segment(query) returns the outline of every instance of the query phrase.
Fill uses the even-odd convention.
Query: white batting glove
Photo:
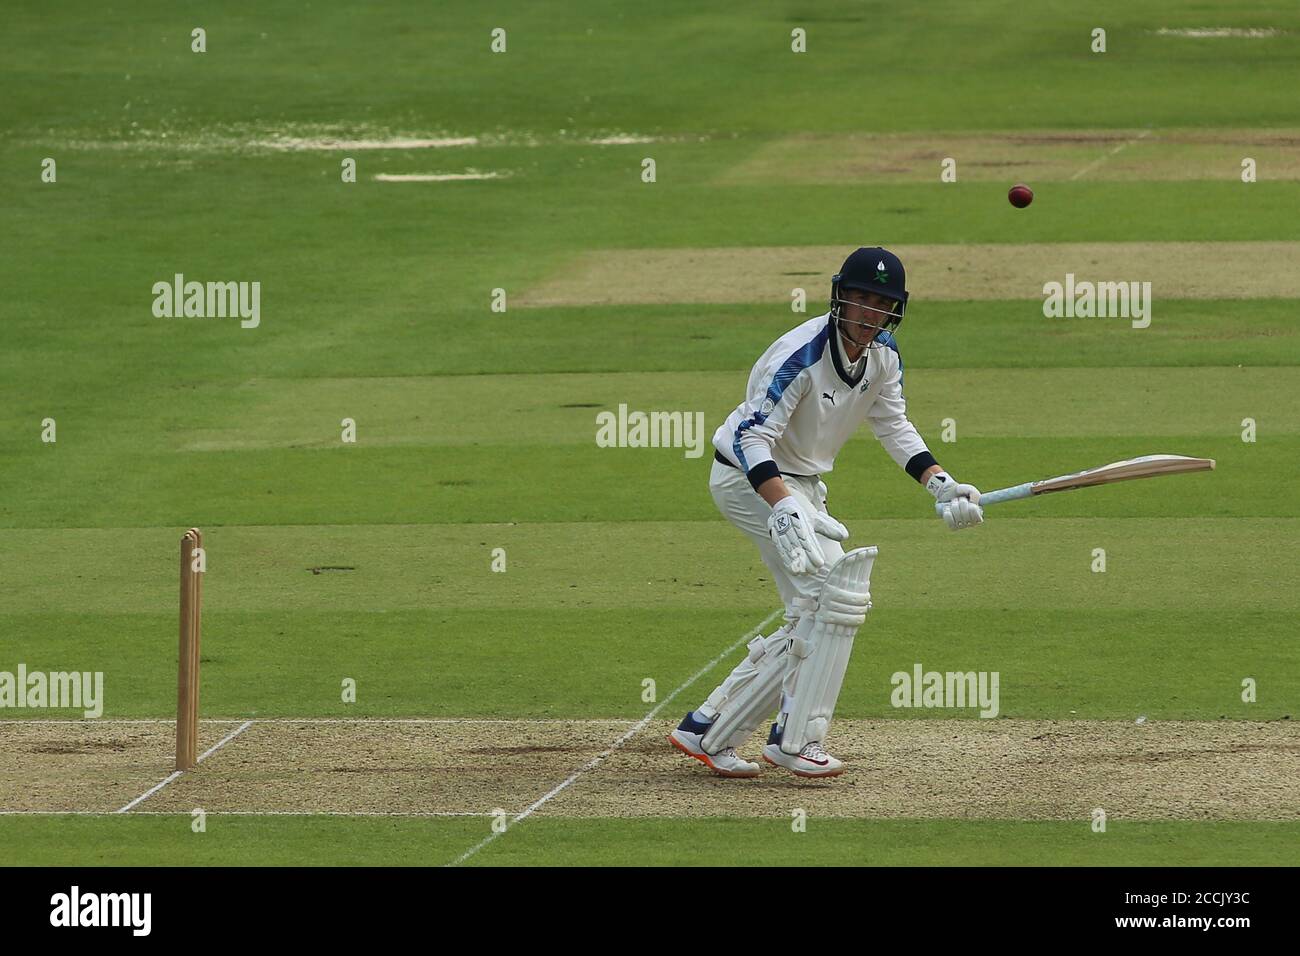
[[[816,540],[815,527],[811,520],[802,514],[793,496],[788,495],[776,503],[768,520],[769,533],[785,566],[791,573],[798,574],[808,573],[824,566],[825,558],[820,545]]]
[[[946,525],[954,531],[981,524],[983,520],[982,509],[979,505],[980,492],[973,485],[958,483],[948,473],[940,471],[931,476],[926,483],[926,488],[943,507],[942,515]]]
[[[832,540],[839,542],[846,540],[849,535],[847,528],[840,522],[825,512],[819,511],[813,514],[814,531],[819,534]],[[824,482],[818,480],[817,491],[819,502],[824,509],[826,507],[828,490]]]
[[[840,522],[825,512],[815,512],[812,519],[815,532],[824,537],[839,542],[846,540],[849,535],[848,529]]]
[[[966,498],[958,498],[951,502],[944,504],[942,517],[949,529],[955,531],[981,524],[983,520],[981,507]]]

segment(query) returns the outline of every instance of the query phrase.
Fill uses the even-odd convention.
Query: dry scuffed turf
[[[781,816],[795,804],[820,817],[944,819],[1083,820],[1097,807],[1123,820],[1299,820],[1300,811],[1300,736],[1290,722],[1191,722],[908,720],[838,722],[830,745],[848,769],[836,780],[808,781],[770,767],[754,780],[725,780],[671,749],[663,740],[672,723],[655,722],[614,747],[636,725],[620,721],[287,721],[258,722],[202,764],[133,808],[141,812],[184,812],[195,806],[214,813],[269,814],[518,815],[565,780],[574,783],[538,809],[538,816],[617,817],[666,816]],[[0,811],[116,811],[167,773],[168,743],[165,725],[62,724],[0,726],[6,757],[0,764]],[[206,725],[202,745],[234,726]],[[757,760],[761,734],[742,751]],[[39,773],[17,777],[39,757]]]
[[[893,245],[909,270],[909,292],[927,300],[1043,299],[1046,282],[1065,283],[1067,274],[1075,274],[1075,281],[1151,282],[1151,293],[1166,298],[1295,298],[1300,296],[1300,275],[1291,266],[1300,256],[1300,242],[1113,242],[1105,243]],[[522,294],[524,306],[631,305],[685,303],[771,302],[790,297],[791,288],[807,286],[820,290],[830,282],[829,264],[843,254],[840,247],[736,247],[732,248],[601,250],[584,254],[553,277]],[[1199,267],[1210,260],[1214,269]]]
[[[1300,178],[1300,131],[1283,129],[1144,129],[1014,131],[958,134],[804,134],[770,142],[745,161],[719,175],[719,184],[808,183],[835,185],[850,181],[929,183],[935,179],[943,159],[960,157],[957,166],[960,180],[995,183],[1091,180],[1112,181],[1239,181],[1242,150],[1268,167],[1270,180]]]
[[[1300,700],[1295,498],[1285,487],[1300,452],[1300,223],[1294,87],[1300,15],[1283,5],[1236,12],[1226,34],[1173,0],[1073,2],[902,5],[883,22],[846,0],[803,11],[773,0],[734,9],[693,3],[509,5],[510,53],[491,55],[478,6],[455,0],[432,19],[392,0],[205,11],[210,51],[196,56],[172,8],[147,2],[106,20],[95,3],[15,0],[0,32],[0,171],[6,227],[0,235],[0,669],[104,672],[103,721],[80,721],[78,710],[0,709],[0,835],[3,863],[256,864],[1294,864],[1300,834],[1295,701]],[[879,545],[871,614],[851,660],[831,746],[850,766],[838,781],[719,780],[662,739],[730,667],[776,597],[755,550],[719,517],[707,491],[711,432],[734,405],[753,361],[777,335],[824,309],[829,276],[853,247],[880,243],[902,252],[914,296],[899,335],[911,415],[946,467],[986,490],[1153,452],[1216,457],[1218,471],[995,506],[983,528],[953,536],[865,431],[846,447],[826,483],[854,544]],[[207,544],[200,751],[222,744],[197,768],[141,799],[171,775],[176,685],[176,541],[197,524]],[[890,706],[891,674],[924,668],[1001,673],[1000,718]],[[179,273],[199,281],[260,281],[261,323],[154,317],[151,287]],[[1152,321],[1044,318],[1043,283],[1077,280],[1152,282]],[[696,448],[598,448],[595,415],[620,407],[699,414]],[[1029,209],[1008,206],[1006,188],[1022,179],[1036,190]],[[862,95],[873,69],[890,76],[887,102]],[[1087,51],[1092,21],[1107,23],[1109,52]],[[793,27],[809,28],[809,55],[787,52]],[[196,806],[213,812],[206,835],[189,830]],[[809,812],[808,833],[791,834],[793,807]],[[1099,807],[1112,821],[1105,836],[1088,827]],[[344,158],[357,160],[357,183],[339,181]],[[945,157],[957,160],[957,182],[939,182]],[[40,181],[44,158],[58,161],[57,183]]]

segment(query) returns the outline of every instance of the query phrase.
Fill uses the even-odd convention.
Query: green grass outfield
[[[953,820],[928,821],[809,819],[806,832],[796,833],[780,815],[775,819],[655,819],[527,820],[498,837],[462,865],[765,866],[800,865],[867,866],[1289,866],[1300,829],[1294,822],[1110,822],[1105,833],[1093,833],[1087,823]],[[487,820],[353,817],[208,817],[205,833],[193,833],[188,815],[132,816],[111,819],[67,816],[10,818],[3,823],[6,840],[22,849],[25,863],[47,865],[229,866],[233,865],[432,866],[450,864],[487,836]]]
[[[205,583],[204,716],[641,718],[645,677],[667,695],[765,617],[776,600],[758,556],[717,514],[706,488],[712,450],[597,448],[595,413],[618,406],[701,411],[707,437],[738,400],[751,363],[774,337],[800,320],[787,301],[488,309],[495,287],[515,301],[592,250],[885,244],[1300,241],[1300,180],[1236,176],[1253,132],[1294,130],[1300,11],[1278,2],[1210,14],[1167,0],[1095,3],[786,4],[566,3],[562,11],[536,5],[269,3],[238,12],[142,2],[108,19],[95,3],[9,3],[0,47],[0,575],[0,669],[105,671],[107,718],[169,717],[175,707],[176,545],[184,527],[203,527],[211,564]],[[912,418],[955,476],[988,489],[1151,452],[1216,457],[1218,471],[995,506],[984,527],[953,536],[868,434],[849,444],[828,479],[831,507],[860,543],[880,546],[871,613],[836,713],[847,718],[890,718],[888,675],[913,666],[1001,671],[1003,718],[1293,721],[1300,696],[1300,577],[1293,558],[1300,506],[1287,481],[1300,454],[1300,299],[1196,299],[1158,290],[1152,327],[1135,331],[1122,319],[1045,320],[1036,300],[915,301],[899,333]],[[1296,821],[1113,821],[1104,836],[1077,822],[815,819],[798,835],[776,819],[526,819],[473,856],[470,864],[1290,864],[1299,857]],[[1108,132],[1152,128],[1221,131],[1222,176],[1182,181],[1106,178],[1112,142],[1095,142],[1096,168],[1034,184],[1038,200],[1017,212],[997,181],[928,182],[725,179],[764,146],[799,134]],[[219,816],[196,836],[183,816],[0,816],[4,863],[449,863],[488,834],[486,819]],[[262,324],[153,317],[151,286],[179,272],[194,280],[260,280]],[[283,150],[256,142],[315,137],[479,137],[465,147]],[[473,170],[509,174],[491,182],[381,183],[373,175]],[[1156,31],[1218,25],[1279,31],[1260,38],[1191,39]],[[817,314],[834,261],[800,279]],[[695,705],[730,663],[699,677],[672,711]],[[1108,53],[1088,52],[1092,27],[1108,28]],[[808,29],[809,54],[789,53],[792,28]],[[358,183],[338,181],[343,156],[358,159]],[[208,53],[188,51],[193,26],[208,30]],[[487,51],[495,26],[508,29],[508,53]],[[357,420],[358,443],[339,442],[341,419]],[[57,160],[58,183],[39,181],[43,158]],[[639,181],[644,156],[656,158],[658,182]],[[357,702],[340,701],[342,678],[358,680]],[[491,573],[493,548],[507,549],[508,572]],[[57,443],[40,442],[43,419],[56,419]],[[0,778],[0,808],[23,784]],[[1107,550],[1106,573],[1089,570],[1095,548]],[[1242,679],[1257,681],[1257,702],[1241,701]],[[596,144],[619,133],[649,142]],[[959,440],[939,441],[950,416]]]

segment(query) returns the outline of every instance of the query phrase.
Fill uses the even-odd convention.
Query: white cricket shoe
[[[707,754],[702,747],[702,740],[710,724],[695,720],[692,713],[688,713],[679,726],[668,735],[669,742],[680,751],[702,762],[718,774],[727,777],[749,778],[759,776],[760,765],[740,758],[733,747],[728,747],[715,754]]]
[[[784,768],[801,777],[813,778],[832,777],[841,774],[844,769],[843,762],[826,752],[818,741],[808,742],[798,754],[788,754],[780,748],[778,728],[773,724],[772,733],[763,751],[763,759],[770,764]]]

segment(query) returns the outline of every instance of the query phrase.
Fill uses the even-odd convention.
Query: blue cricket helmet
[[[892,332],[902,321],[908,299],[905,270],[898,256],[881,247],[862,247],[849,255],[838,272],[833,276],[830,303],[832,320],[840,321],[845,300],[841,298],[841,290],[854,289],[877,294],[895,303],[891,313],[882,313],[884,320],[881,326],[884,331]]]

